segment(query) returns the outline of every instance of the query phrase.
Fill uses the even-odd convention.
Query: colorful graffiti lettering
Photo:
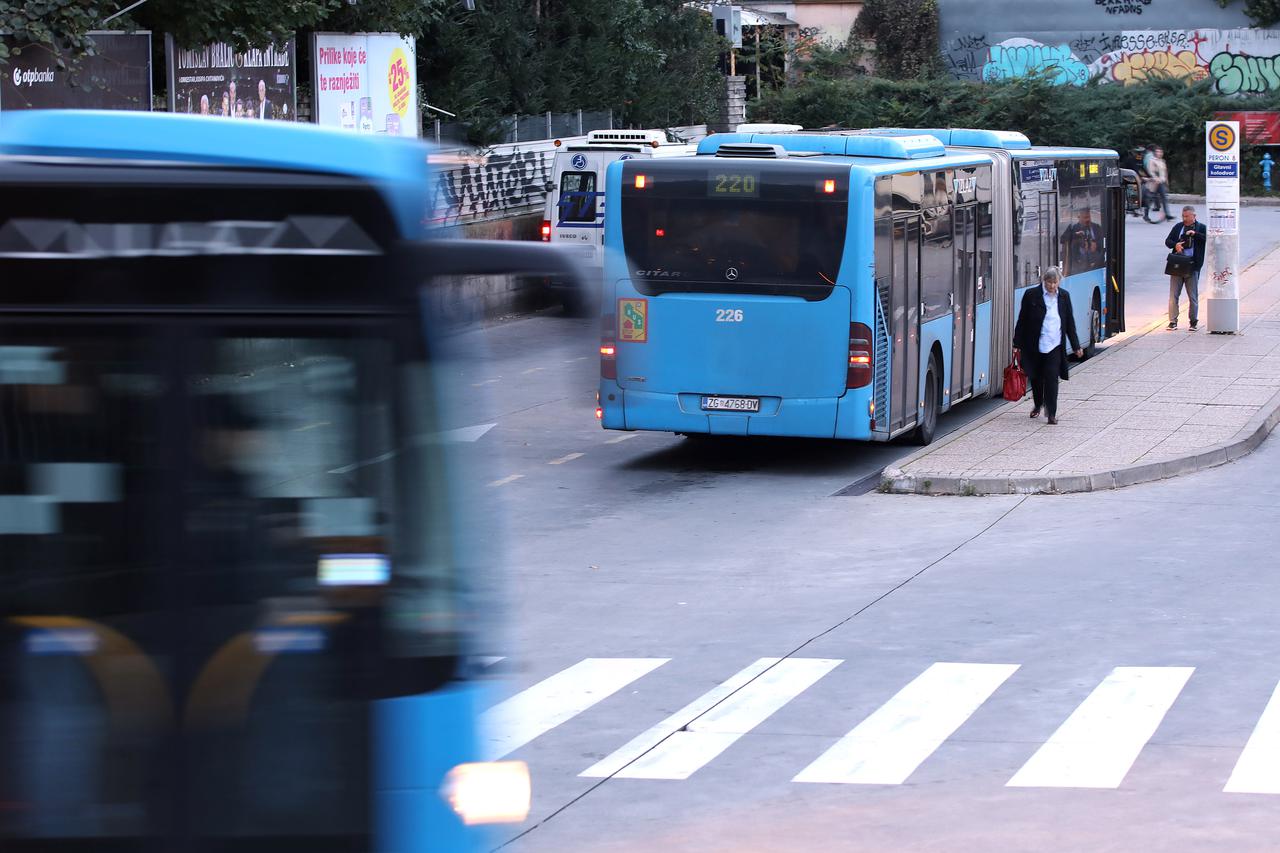
[[[1110,68],[1111,77],[1117,82],[1127,85],[1139,83],[1151,78],[1168,77],[1196,80],[1204,79],[1209,73],[1207,69],[1199,63],[1198,58],[1194,52],[1187,50],[1182,51],[1164,50],[1124,54]]]
[[[1251,56],[1223,51],[1215,55],[1209,64],[1209,72],[1214,78],[1218,89],[1222,94],[1253,93],[1265,93],[1280,90],[1280,56]]]
[[[1066,43],[1052,46],[1025,39],[1012,39],[990,47],[989,57],[982,70],[982,79],[988,81],[1020,77],[1035,73],[1046,73],[1054,83],[1082,85],[1089,80],[1089,68],[1075,56]]]
[[[992,81],[1046,72],[1055,83],[1080,85],[1092,78],[1128,85],[1158,76],[1196,81],[1211,77],[1222,94],[1244,94],[1280,91],[1280,30],[1256,29],[1229,30],[1139,30],[1107,33],[1067,32],[1019,34],[1009,33],[969,34],[952,39],[944,53],[952,74],[958,77]]]

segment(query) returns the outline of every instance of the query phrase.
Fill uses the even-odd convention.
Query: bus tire
[[[940,373],[936,357],[931,354],[925,379],[924,390],[924,410],[920,423],[911,435],[912,443],[922,446],[930,444],[934,439],[941,402],[940,390],[938,377]]]
[[[1089,342],[1085,352],[1085,359],[1091,358],[1097,353],[1097,346],[1102,338],[1100,296],[1096,290],[1093,295],[1091,307],[1089,314]]]

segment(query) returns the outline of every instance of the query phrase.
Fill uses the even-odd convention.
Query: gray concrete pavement
[[[1280,528],[1265,521],[1277,497],[1280,450],[1273,442],[1251,460],[1182,480],[1103,495],[977,499],[877,495],[811,501],[777,500],[764,493],[702,494],[659,519],[644,511],[602,517],[522,543],[522,640],[534,653],[511,689],[532,686],[585,658],[666,657],[668,662],[514,752],[534,769],[536,813],[513,850],[986,850],[1271,849],[1276,796],[1222,792],[1277,683],[1275,605],[1280,586],[1271,555],[1280,544]],[[840,660],[836,667],[685,779],[587,779],[577,774],[761,657]],[[791,779],[935,662],[1019,665],[1017,669],[899,784],[804,784]],[[1138,748],[1115,788],[1016,788],[1006,785],[1115,667],[1196,668],[1146,741],[1131,732],[1113,735],[1113,749]],[[948,708],[942,698],[925,713]]]

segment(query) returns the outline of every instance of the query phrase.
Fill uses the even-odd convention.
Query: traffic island
[[[1114,489],[1191,473],[1231,462],[1257,448],[1280,420],[1280,247],[1249,266],[1241,276],[1241,332],[1235,335],[1216,335],[1206,331],[1166,330],[1163,319],[1116,341],[1087,362],[1073,366],[1070,380],[1060,385],[1059,424],[1029,418],[1031,398],[1008,404],[885,469],[880,482],[882,492],[939,495],[1056,494]]]

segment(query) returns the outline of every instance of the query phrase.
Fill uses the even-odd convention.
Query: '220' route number
[[[742,322],[744,315],[743,309],[716,309],[716,322]]]

